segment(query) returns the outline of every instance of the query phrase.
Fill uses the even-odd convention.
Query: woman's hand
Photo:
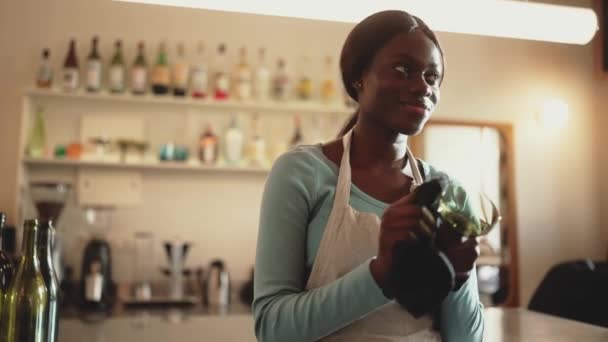
[[[447,257],[451,262],[456,274],[456,288],[459,288],[468,278],[474,266],[474,264],[479,255],[479,248],[477,238],[466,238],[454,229],[445,226],[438,229],[436,236],[436,245]]]
[[[376,258],[372,260],[370,267],[373,278],[380,287],[384,288],[393,263],[393,252],[396,244],[401,241],[415,241],[425,236],[430,237],[433,233],[435,229],[434,219],[430,214],[427,209],[413,204],[413,194],[409,194],[395,202],[386,208],[382,218],[380,230],[378,254]]]

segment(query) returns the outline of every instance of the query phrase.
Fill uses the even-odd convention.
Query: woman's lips
[[[402,108],[408,112],[421,116],[423,116],[426,114],[427,110],[426,106],[407,104],[409,103],[401,103]]]

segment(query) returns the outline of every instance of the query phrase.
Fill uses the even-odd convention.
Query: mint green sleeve
[[[483,306],[480,301],[478,292],[476,272],[474,270],[458,291],[451,292],[444,300],[441,307],[441,327],[442,337],[445,342],[477,342],[482,341],[484,328]],[[465,190],[459,183],[453,182],[456,187],[454,193],[456,202],[462,205],[461,210],[469,217],[473,219],[478,219],[471,207]]]
[[[278,341],[313,341],[328,335],[362,317],[377,308],[388,302],[371,276],[368,260],[340,278],[322,287],[310,290],[305,289],[305,276],[307,227],[310,213],[315,205],[316,189],[315,168],[310,156],[303,151],[293,150],[282,156],[275,163],[266,182],[261,208],[255,267],[253,312],[255,323],[255,333],[259,341],[269,342]]]

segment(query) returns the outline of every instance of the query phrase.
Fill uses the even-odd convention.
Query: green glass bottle
[[[27,154],[31,157],[35,158],[39,158],[44,157],[46,146],[46,131],[44,119],[44,110],[42,107],[38,107],[35,116],[32,129],[30,133],[27,149]]]
[[[53,342],[57,341],[58,325],[58,314],[59,286],[52,258],[52,249],[54,245],[55,235],[55,230],[51,221],[40,221],[39,238],[39,242],[37,246],[42,275],[44,280],[47,291],[47,305],[45,313],[46,324],[43,330],[46,335],[45,342]]]
[[[1,330],[4,335],[4,342],[45,342],[45,313],[48,301],[48,293],[41,270],[37,246],[39,242],[39,227],[38,220],[27,220],[24,224],[22,254],[17,271],[6,297],[6,311],[7,315],[3,320],[4,325]]]

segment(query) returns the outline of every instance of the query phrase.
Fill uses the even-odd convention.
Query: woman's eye
[[[440,78],[441,76],[437,73],[433,72],[431,73],[427,73],[426,77],[428,82],[432,84],[436,83]]]
[[[401,73],[405,75],[406,77],[409,73],[409,68],[405,67],[407,66],[396,66],[395,69],[396,70]]]

